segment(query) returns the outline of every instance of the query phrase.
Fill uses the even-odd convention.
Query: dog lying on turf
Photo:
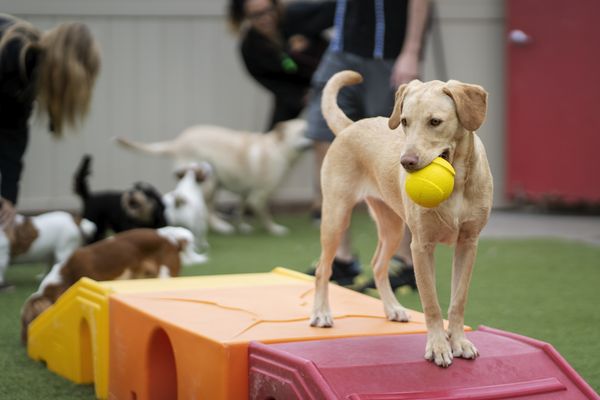
[[[179,227],[166,227],[155,230],[141,228],[126,231],[92,244],[77,249],[66,261],[55,264],[50,272],[42,281],[37,292],[33,293],[26,301],[21,311],[21,339],[25,344],[27,340],[27,327],[36,317],[53,304],[67,289],[81,278],[86,277],[100,281],[123,279],[164,278],[178,276],[181,265],[198,264],[207,262],[207,257],[194,251],[194,236],[189,230]]]
[[[131,189],[124,191],[104,191],[92,193],[89,188],[87,179],[91,172],[91,156],[85,155],[74,176],[74,191],[81,199],[83,203],[83,209],[82,216],[96,224],[97,230],[89,243],[95,242],[104,238],[110,230],[116,233],[135,228],[159,228],[167,225],[164,213],[165,209],[160,193],[150,183],[140,182],[136,183]]]
[[[222,233],[231,233],[236,229],[216,215],[214,205],[216,191],[221,188],[240,195],[242,199],[238,215],[243,216],[246,205],[250,207],[267,231],[275,236],[287,233],[288,229],[275,223],[268,209],[268,198],[280,184],[303,150],[310,146],[311,142],[303,136],[307,124],[302,120],[291,120],[277,124],[272,132],[265,133],[238,131],[222,127],[201,125],[188,128],[173,140],[148,144],[135,142],[122,138],[116,138],[117,142],[123,147],[150,154],[172,157],[180,165],[192,162],[207,161],[214,169],[216,180],[207,185],[205,192],[207,205],[209,210],[209,224],[212,230]],[[245,229],[249,225],[241,224]]]
[[[473,359],[478,356],[478,350],[464,335],[464,311],[480,232],[487,222],[492,204],[492,178],[483,144],[474,132],[482,125],[486,115],[487,94],[482,87],[454,81],[433,81],[425,83],[415,80],[398,88],[394,109],[390,118],[368,118],[353,123],[336,104],[337,93],[344,86],[361,82],[361,75],[351,71],[343,71],[333,76],[324,89],[322,103],[323,115],[336,137],[325,158],[321,172],[323,199],[321,230],[321,253],[316,274],[314,305],[310,325],[320,327],[331,327],[333,323],[328,300],[328,283],[336,250],[349,223],[352,207],[364,198],[377,225],[379,241],[372,261],[376,285],[382,299],[386,316],[393,321],[409,321],[409,315],[393,295],[388,277],[388,263],[401,242],[405,222],[413,235],[411,247],[417,283],[428,331],[425,358],[444,368],[450,365],[454,357]],[[432,209],[420,207],[407,197],[404,184],[407,173],[427,166],[439,155],[452,164],[456,172],[453,192],[447,200]],[[434,250],[437,243],[455,244],[448,332],[444,331],[442,315],[436,294],[435,279]]]

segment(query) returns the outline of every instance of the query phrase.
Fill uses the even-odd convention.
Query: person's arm
[[[420,59],[421,47],[423,43],[423,38],[429,14],[430,0],[409,0],[406,34],[401,52],[395,62],[390,78],[390,82],[393,87],[397,87],[419,76],[420,68]]]

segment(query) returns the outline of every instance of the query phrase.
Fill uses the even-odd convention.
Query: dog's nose
[[[401,158],[401,163],[404,168],[408,171],[412,171],[416,169],[418,164],[419,159],[417,155],[411,154],[404,154]]]

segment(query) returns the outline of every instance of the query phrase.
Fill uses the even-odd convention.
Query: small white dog
[[[268,208],[268,200],[270,196],[283,180],[304,149],[308,149],[313,142],[303,136],[307,126],[304,120],[297,119],[278,123],[273,130],[265,134],[257,132],[240,131],[216,126],[199,125],[188,128],[172,140],[154,143],[140,143],[117,137],[117,142],[123,147],[149,154],[167,156],[176,160],[179,164],[192,162],[205,161],[210,163],[215,171],[215,185],[206,185],[205,197],[209,213],[209,225],[213,230],[223,233],[231,233],[235,230],[231,225],[219,218],[214,211],[214,200],[217,189],[222,188],[241,196],[240,209],[237,214],[242,216],[246,206],[250,207],[268,232],[275,235],[287,234],[288,229],[274,222]],[[246,230],[250,227],[242,223],[241,230]]]
[[[162,200],[165,207],[165,217],[169,226],[177,226],[189,229],[194,235],[197,248],[204,250],[209,246],[206,237],[208,226],[208,213],[201,185],[212,172],[212,167],[206,161],[198,164],[194,163],[186,166],[175,171],[175,175],[180,180],[174,190],[163,195]]]
[[[42,214],[34,217],[16,216],[14,228],[10,231],[0,230],[0,284],[4,283],[4,275],[8,265],[19,263],[46,262],[50,265],[64,261],[89,238],[93,236],[96,230],[96,224],[86,219],[78,220],[69,213],[61,211],[55,211]]]

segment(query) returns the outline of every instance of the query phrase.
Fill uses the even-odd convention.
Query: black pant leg
[[[23,167],[23,159],[27,146],[29,133],[27,128],[11,130],[5,129],[0,129],[0,195],[15,204],[17,203],[19,191],[19,183]]]

